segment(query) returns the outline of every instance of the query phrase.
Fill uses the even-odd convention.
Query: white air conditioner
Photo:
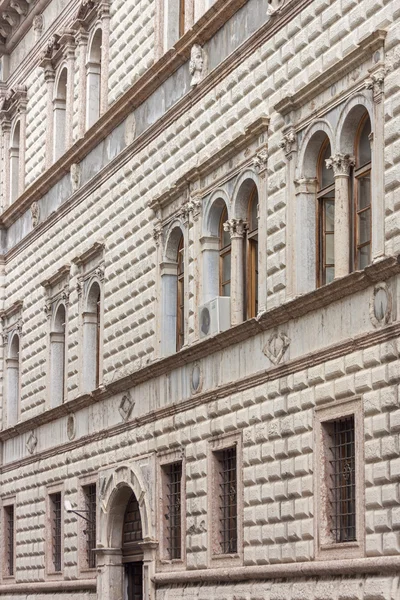
[[[202,338],[219,333],[220,332],[229,329],[231,323],[230,308],[230,297],[216,297],[199,308],[199,328],[200,338]]]

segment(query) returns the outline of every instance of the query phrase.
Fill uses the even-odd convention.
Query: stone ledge
[[[95,577],[94,579],[82,580],[63,580],[40,582],[25,582],[10,584],[0,584],[0,597],[7,593],[14,594],[25,594],[54,593],[69,591],[95,591],[97,583]]]
[[[213,569],[168,573],[156,573],[153,579],[157,586],[176,584],[207,583],[253,580],[267,580],[280,578],[319,577],[330,576],[370,574],[384,574],[398,572],[400,568],[400,556],[378,558],[366,558],[347,560],[335,560],[316,562],[270,565],[239,567],[232,569]]]

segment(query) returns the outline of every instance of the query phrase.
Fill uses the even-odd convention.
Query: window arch
[[[55,86],[55,94],[53,102],[54,135],[54,144],[53,151],[54,161],[57,161],[60,156],[66,151],[66,131],[67,127],[66,116],[68,75],[67,67],[65,65],[61,70]]]
[[[371,159],[372,161],[370,140],[371,128],[371,122],[368,114],[366,111],[360,121],[355,137],[354,146],[355,166],[353,170],[354,181],[353,182],[353,200],[354,208],[353,212],[354,218],[353,235],[354,269],[364,269],[371,261]]]
[[[101,288],[99,282],[96,280],[90,284],[87,295],[83,317],[83,339],[82,356],[83,360],[82,377],[83,377],[82,386],[84,392],[89,392],[97,388],[101,382]]]
[[[100,115],[101,87],[101,60],[102,38],[102,30],[98,27],[92,39],[88,54],[88,60],[86,66],[86,84],[87,88],[86,103],[86,129],[89,129],[98,119]]]
[[[334,246],[335,224],[335,184],[333,170],[327,168],[326,161],[331,157],[332,153],[329,139],[327,135],[322,143],[318,159],[317,170],[317,191],[318,213],[318,281],[319,285],[324,285],[333,281],[335,274],[335,259]]]
[[[257,316],[258,310],[258,191],[256,185],[254,185],[249,197],[247,223],[248,223],[247,238],[247,280],[246,284],[247,306],[247,318],[252,318]]]
[[[50,398],[51,406],[54,407],[61,405],[63,403],[65,395],[66,351],[65,347],[66,345],[66,309],[64,304],[60,303],[56,308],[54,315],[50,337]]]
[[[231,239],[230,232],[224,228],[224,224],[228,221],[228,212],[225,204],[220,217],[219,226],[219,252],[220,258],[219,281],[219,292],[221,296],[229,297],[231,293]]]
[[[18,420],[20,396],[20,337],[15,331],[12,336],[9,348],[6,367],[7,369],[7,425],[12,426],[16,424]]]
[[[177,337],[176,348],[178,352],[183,347],[185,335],[184,334],[184,329],[185,314],[184,316],[185,303],[184,294],[185,296],[184,273],[184,238],[182,233],[178,246],[177,255]]]
[[[20,121],[21,120],[17,120],[14,125],[11,141],[9,157],[10,163],[10,203],[14,202],[17,198],[19,194],[19,182],[20,160],[21,131]]]

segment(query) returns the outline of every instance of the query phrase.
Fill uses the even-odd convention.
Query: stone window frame
[[[98,363],[97,367],[98,371],[98,387],[103,386],[103,354],[102,350],[104,347],[104,293],[105,271],[105,243],[101,241],[95,243],[80,255],[73,259],[73,263],[78,267],[77,281],[76,290],[77,288],[79,307],[79,326],[80,330],[79,343],[79,360],[81,376],[79,382],[79,388],[82,393],[94,391],[93,389],[89,390],[85,388],[84,360],[85,352],[84,348],[85,336],[85,319],[88,296],[93,284],[97,284],[100,290],[100,318],[98,344],[99,344],[97,357]]]
[[[283,149],[287,163],[287,176],[286,197],[288,209],[287,232],[287,253],[288,257],[287,290],[289,299],[317,288],[316,247],[316,237],[311,233],[309,242],[305,237],[296,239],[295,232],[307,229],[296,226],[295,208],[303,214],[303,218],[311,222],[316,219],[316,211],[306,208],[316,194],[316,175],[310,171],[307,153],[309,143],[318,123],[330,139],[332,156],[330,161],[335,177],[335,194],[342,194],[349,199],[349,183],[354,151],[354,138],[350,145],[346,128],[351,122],[351,112],[357,107],[369,113],[373,133],[370,138],[372,146],[372,198],[379,198],[384,196],[383,166],[384,130],[384,109],[385,43],[386,31],[377,30],[361,38],[355,48],[328,69],[292,95],[286,96],[273,108],[284,117],[283,138],[279,146]],[[371,262],[384,255],[384,203],[372,202],[372,251]],[[350,271],[350,249],[353,233],[345,226],[342,233],[342,240],[338,241],[340,261],[340,266],[335,264],[335,278],[347,275]],[[319,108],[309,109],[311,99],[322,99]],[[357,69],[358,79],[353,81],[348,75]],[[337,204],[347,208],[349,202],[345,201]],[[344,214],[341,222],[346,224],[349,220]],[[334,127],[329,121],[334,117]]]
[[[89,54],[93,40],[97,32],[101,30],[100,84],[99,97],[99,117],[106,112],[108,105],[109,48],[110,28],[110,0],[82,0],[70,28],[73,30],[78,52],[78,93],[79,101],[78,124],[78,133],[79,137],[83,136],[88,128],[87,125],[87,100],[88,88],[87,84],[88,72],[91,68]]]
[[[157,479],[156,486],[157,490],[158,508],[157,531],[159,543],[157,551],[157,568],[161,571],[178,571],[185,570],[187,562],[186,551],[186,531],[187,527],[186,508],[186,457],[183,449],[175,449],[157,453],[156,463]],[[167,548],[166,549],[165,518],[164,520],[166,495],[165,486],[165,476],[164,467],[178,462],[182,463],[181,507],[181,559],[171,559],[166,556]]]
[[[26,112],[28,100],[27,95],[27,88],[23,85],[16,85],[7,92],[4,90],[0,97],[0,125],[3,138],[3,150],[1,175],[2,181],[2,197],[1,208],[4,209],[11,205],[22,193],[25,188],[25,162],[26,140]],[[20,127],[19,133],[17,190],[16,197],[12,199],[12,171],[11,167],[12,135],[18,122]]]
[[[96,578],[97,572],[97,567],[92,568],[87,565],[86,539],[85,530],[86,522],[83,518],[77,517],[77,525],[78,529],[77,533],[78,537],[78,573],[89,578]],[[96,546],[97,544],[97,535],[99,523],[98,515],[99,507],[99,484],[97,474],[91,474],[91,475],[79,477],[78,481],[77,504],[77,510],[85,512],[86,500],[84,488],[90,485],[96,485]]]
[[[315,450],[314,455],[315,512],[314,525],[315,553],[316,560],[347,559],[364,557],[365,553],[365,518],[364,491],[365,485],[364,434],[364,416],[361,396],[336,402],[332,405],[316,407],[314,413]],[[324,475],[325,452],[324,429],[323,424],[354,414],[355,437],[356,485],[356,524],[357,540],[353,542],[336,543],[332,541],[325,541],[326,535],[325,530],[329,520],[327,505],[324,501],[328,495],[328,483]]]
[[[2,321],[4,356],[4,371],[7,375],[5,379],[5,383],[3,397],[3,428],[9,427],[19,422],[21,415],[21,391],[22,343],[23,321],[22,317],[23,307],[23,301],[17,301],[7,309],[1,312],[0,316]],[[16,423],[8,425],[9,414],[8,371],[8,361],[14,358],[10,355],[11,347],[15,334],[18,336],[19,345],[18,370],[18,385],[17,404]]]
[[[45,299],[44,310],[47,320],[47,358],[46,363],[49,367],[47,370],[47,378],[46,387],[47,391],[46,398],[46,407],[50,409],[55,407],[51,404],[52,388],[51,384],[52,362],[51,356],[52,348],[52,334],[55,334],[54,327],[54,320],[61,305],[65,308],[64,340],[64,382],[62,394],[62,403],[67,402],[68,388],[68,336],[69,310],[70,278],[70,264],[66,264],[61,267],[47,279],[41,282],[41,284],[45,291]]]
[[[210,568],[217,567],[233,567],[243,565],[244,550],[243,552],[244,530],[244,496],[243,473],[243,453],[242,432],[220,435],[208,440],[207,449],[207,503],[208,525],[208,565]],[[236,446],[237,501],[237,552],[233,554],[222,554],[215,552],[218,522],[218,509],[216,502],[218,495],[216,487],[218,485],[216,479],[217,475],[218,461],[216,454],[222,450],[226,450]]]
[[[57,100],[57,86],[55,85],[65,68],[67,72],[65,118],[65,146],[64,151],[57,159],[69,149],[73,142],[73,115],[74,93],[75,51],[75,42],[73,29],[65,28],[57,34],[54,34],[47,44],[39,59],[39,65],[44,71],[44,75],[47,86],[46,147],[46,168],[50,167],[55,161],[54,149],[55,147],[55,137],[56,133],[54,123],[55,119],[54,112],[54,107]]]
[[[17,509],[16,495],[8,495],[1,498],[1,518],[0,535],[1,561],[2,568],[0,571],[0,579],[5,583],[14,582],[16,578],[16,507]],[[10,506],[14,506],[14,537],[13,541],[14,545],[13,552],[14,570],[14,574],[10,575],[5,572],[7,563],[6,552],[7,554],[6,537],[6,513],[5,509]]]
[[[45,569],[46,579],[50,580],[63,579],[64,575],[64,542],[65,522],[64,499],[65,496],[64,483],[59,483],[46,487],[45,506],[45,540],[44,544],[45,548]],[[53,548],[52,519],[52,509],[50,496],[58,493],[61,493],[61,571],[55,571],[54,569],[52,556]]]
[[[169,3],[176,3],[176,0],[156,0],[155,15],[155,55],[157,60],[169,50],[173,48],[175,44],[193,25],[194,21],[195,0],[179,0],[178,19],[172,26],[168,21],[168,11]],[[184,29],[183,34],[180,30],[181,14],[181,2],[184,3]],[[172,5],[169,10],[172,12]]]

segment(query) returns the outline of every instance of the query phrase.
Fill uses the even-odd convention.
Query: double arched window
[[[249,195],[248,212],[248,216],[247,221],[248,225],[247,232],[247,266],[246,289],[246,300],[247,318],[253,318],[257,316],[258,312],[258,191],[255,184]]]
[[[65,396],[66,380],[65,376],[66,372],[66,309],[64,304],[61,303],[55,308],[50,335],[50,404],[52,408],[58,406],[63,403]]]
[[[320,286],[333,281],[335,274],[334,241],[335,217],[335,184],[333,170],[327,168],[327,160],[332,156],[331,145],[327,136],[321,147],[317,170],[317,191],[318,213],[318,226],[319,234],[318,238],[319,250],[319,260],[318,279]]]
[[[162,355],[169,355],[182,349],[185,343],[185,267],[185,248],[183,231],[177,222],[171,229],[167,237],[165,252],[165,259],[161,265],[162,303]]]
[[[355,221],[354,226],[354,263],[355,269],[364,269],[371,261],[371,145],[370,141],[371,127],[371,120],[366,112],[360,122],[355,139],[354,149],[355,163],[353,174],[354,181],[353,186],[354,217]]]
[[[89,392],[97,388],[101,382],[101,357],[100,353],[101,343],[101,289],[98,281],[94,280],[89,284],[83,314],[83,335],[82,358],[82,388],[84,392]]]
[[[67,67],[63,66],[56,81],[54,98],[53,103],[53,115],[54,123],[53,127],[54,135],[53,156],[55,162],[59,159],[66,150],[66,130],[68,125],[66,119],[67,95],[67,86],[68,74]]]
[[[100,28],[95,31],[89,49],[86,67],[86,129],[88,129],[97,121],[100,116],[101,82],[101,60],[102,38],[102,31]]]
[[[20,339],[17,332],[13,332],[11,335],[11,341],[9,345],[8,354],[6,363],[7,375],[7,424],[9,427],[14,425],[17,423],[18,419],[20,396]]]

